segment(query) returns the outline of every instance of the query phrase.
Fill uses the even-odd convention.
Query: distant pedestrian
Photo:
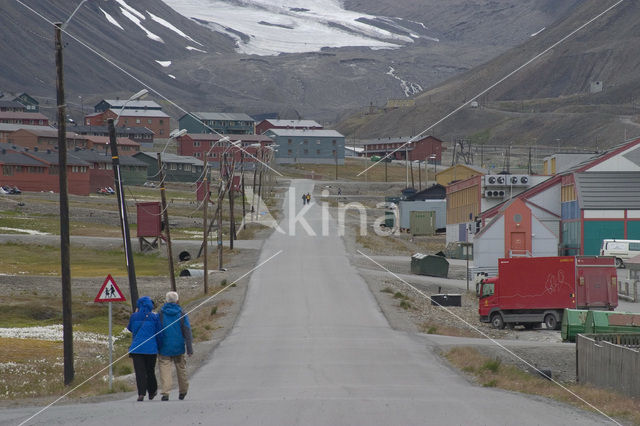
[[[337,193],[338,196],[341,196],[342,193],[341,188],[338,188]]]
[[[302,195],[303,205],[305,205],[307,201],[307,195],[305,194]]]
[[[159,367],[161,382],[162,401],[168,401],[170,390],[173,384],[171,366],[175,365],[177,375],[179,392],[179,399],[183,400],[187,393],[189,385],[186,368],[185,349],[188,356],[193,355],[192,340],[192,334],[188,316],[184,314],[178,303],[179,298],[178,293],[171,291],[166,294],[166,302],[163,306],[159,315],[162,328],[162,344],[159,350]]]
[[[306,196],[306,203],[309,204],[310,202],[311,197],[309,193],[307,193]]]
[[[132,342],[129,348],[129,355],[132,359],[136,378],[136,382],[138,393],[138,401],[144,401],[144,395],[148,393],[150,401],[156,396],[158,387],[155,372],[156,361],[158,350],[162,343],[160,333],[161,328],[158,315],[152,312],[154,305],[152,300],[146,296],[138,298],[136,311],[131,316],[127,328],[132,334]]]

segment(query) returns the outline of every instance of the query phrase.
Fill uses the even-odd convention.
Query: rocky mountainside
[[[349,112],[370,105],[385,105],[389,99],[405,99],[418,95],[428,88],[481,64],[530,38],[532,34],[571,13],[580,1],[529,0],[518,2],[503,0],[467,0],[435,1],[389,0],[343,1],[344,10],[366,14],[359,22],[412,39],[395,49],[372,49],[365,47],[324,48],[309,52],[262,55],[240,53],[242,42],[253,36],[233,29],[233,20],[224,26],[182,15],[160,0],[102,0],[90,0],[82,5],[67,28],[65,52],[65,82],[70,113],[77,118],[102,98],[125,97],[146,85],[157,92],[153,99],[165,104],[169,113],[176,117],[183,113],[162,99],[168,98],[187,110],[240,111],[255,114],[273,112],[288,118],[305,117],[333,123]],[[5,1],[0,19],[3,42],[0,47],[0,90],[12,92],[26,91],[40,100],[45,114],[54,117],[55,81],[53,30],[50,22],[66,20],[79,2],[52,2],[44,0]],[[220,7],[218,0],[190,0],[190,4],[207,8]],[[110,64],[73,38],[89,45],[118,66]],[[337,23],[328,22],[327,26],[353,32]],[[262,26],[281,25],[261,21]]]
[[[434,128],[430,133],[449,141],[465,139],[477,144],[518,145],[603,148],[640,135],[639,105],[640,79],[638,74],[640,41],[640,5],[636,2],[622,2],[616,7],[478,99],[478,108],[466,107]],[[402,134],[413,135],[425,129],[538,54],[617,2],[589,0],[581,3],[564,18],[522,44],[475,68],[460,74],[417,96],[416,106],[386,111],[378,110],[367,116],[361,111],[342,122],[339,127],[343,132],[363,138]]]

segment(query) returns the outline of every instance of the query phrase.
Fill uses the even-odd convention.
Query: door
[[[527,254],[525,232],[511,232],[511,238],[510,257],[520,256],[524,256]]]

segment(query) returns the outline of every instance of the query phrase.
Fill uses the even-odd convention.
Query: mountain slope
[[[640,16],[640,7],[637,2],[625,2],[480,98],[480,108],[466,108],[436,127],[432,133],[444,139],[466,138],[478,143],[501,144],[513,143],[524,145],[532,144],[600,147],[617,143],[640,133],[637,99],[640,92],[640,79],[635,71],[640,64],[640,27],[637,23]],[[364,137],[417,133],[476,95],[614,3],[593,0],[584,2],[567,17],[521,45],[480,66],[458,76],[416,97],[416,107],[377,113],[369,117],[355,116],[339,125],[342,131]],[[590,94],[591,82],[602,81],[604,91]]]
[[[405,98],[498,55],[569,12],[579,0],[568,0],[559,5],[553,0],[529,0],[515,3],[505,0],[454,0],[447,2],[428,0],[419,4],[411,0],[344,2],[345,7],[352,11],[375,16],[366,20],[368,26],[383,29],[390,25],[414,30],[424,35],[396,49],[374,50],[364,47],[325,48],[314,52],[261,56],[238,54],[237,43],[229,34],[235,31],[230,25],[221,32],[212,31],[210,24],[184,17],[160,0],[106,0],[85,2],[67,28],[69,32],[94,46],[135,77],[189,110],[243,111],[252,114],[277,111],[282,117],[302,117],[328,121],[335,121],[346,112],[371,104],[384,105],[389,98]],[[16,2],[7,2],[0,17],[4,43],[0,44],[0,72],[0,91],[26,91],[40,99],[45,113],[54,117],[55,75],[52,26]],[[65,34],[65,82],[70,113],[79,119],[81,103],[86,113],[100,98],[130,95],[143,85],[99,58]],[[65,20],[78,2],[51,2],[43,0],[30,0],[26,3],[50,20]],[[189,0],[205,7],[215,0]],[[180,111],[168,107],[169,113],[179,117]],[[240,40],[252,34],[239,34]]]

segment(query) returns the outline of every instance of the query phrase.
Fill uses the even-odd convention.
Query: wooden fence
[[[640,397],[640,350],[640,334],[593,334],[585,335],[579,334],[576,339],[576,369],[578,383],[589,384],[599,387],[612,389],[629,396]]]

